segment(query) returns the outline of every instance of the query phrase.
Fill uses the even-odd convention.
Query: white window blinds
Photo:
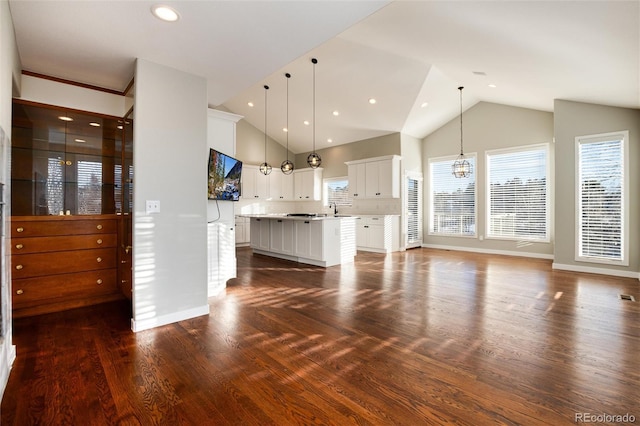
[[[624,134],[617,134],[607,138],[577,138],[578,160],[577,198],[578,224],[578,260],[599,260],[620,262],[625,260],[625,243],[624,239],[625,231],[625,163]]]
[[[488,186],[487,199],[487,237],[494,238],[549,241],[548,200],[548,149],[546,145],[520,148],[505,151],[490,151],[486,153]]]
[[[476,196],[475,173],[466,178],[457,178],[452,175],[451,166],[455,160],[455,156],[447,159],[433,159],[429,161],[430,175],[430,187],[429,194],[430,198],[429,233],[434,234],[464,236],[476,236]],[[467,156],[467,160],[471,163],[473,170],[476,170],[476,161],[475,156]]]

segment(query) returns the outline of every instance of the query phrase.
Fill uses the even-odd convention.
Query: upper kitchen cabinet
[[[390,156],[379,157],[346,162],[348,167],[349,185],[351,195],[354,199],[359,198],[400,198],[400,157],[395,155]]]
[[[90,215],[113,214],[121,211],[122,187],[122,140],[124,121],[120,118],[15,100],[13,104],[12,153],[11,177],[12,181],[12,215],[19,216],[57,215],[61,212],[76,215]]]
[[[294,177],[292,174],[286,175],[277,169],[274,169],[270,175],[270,199],[277,201],[289,201],[294,200]]]
[[[265,200],[269,197],[270,175],[265,175],[261,173],[258,166],[244,165],[241,179],[242,179],[241,197],[247,200],[255,199],[256,200],[261,199]]]
[[[321,200],[322,194],[322,169],[320,168],[312,169],[314,168],[306,168],[304,169],[298,169],[293,171],[294,179],[294,199],[298,201],[317,201]]]

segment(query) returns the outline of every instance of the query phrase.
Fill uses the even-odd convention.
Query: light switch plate
[[[160,201],[158,200],[146,200],[146,214],[160,213]]]

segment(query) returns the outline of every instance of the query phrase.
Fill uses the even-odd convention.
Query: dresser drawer
[[[18,255],[12,255],[12,277],[16,279],[77,272],[93,270],[115,268],[116,266],[116,251],[112,248],[107,248],[103,249],[80,250]]]
[[[12,279],[12,293],[13,309],[19,309],[44,303],[61,302],[65,300],[78,299],[87,299],[91,297],[106,295],[117,292],[116,275],[116,269],[101,270],[78,273],[54,275],[43,277],[20,279]]]
[[[14,238],[11,242],[11,251],[12,255],[49,252],[99,248],[116,247],[117,243],[117,234],[98,234],[96,235],[84,235],[68,236],[46,237]]]
[[[25,221],[15,220],[11,220],[11,234],[12,238],[23,238],[41,236],[81,235],[88,234],[112,234],[117,232],[117,228],[116,221],[112,219],[106,219],[102,220],[96,219],[77,219],[77,216],[72,220],[63,218],[52,220]]]

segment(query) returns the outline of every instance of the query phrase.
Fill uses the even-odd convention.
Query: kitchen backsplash
[[[333,207],[329,208],[320,201],[271,201],[241,200],[234,203],[235,211],[235,215],[244,214],[266,214],[289,213],[333,213]],[[339,206],[338,210],[340,214],[393,214],[400,215],[402,210],[402,204],[400,199],[364,199],[362,200],[355,200],[353,206]]]

